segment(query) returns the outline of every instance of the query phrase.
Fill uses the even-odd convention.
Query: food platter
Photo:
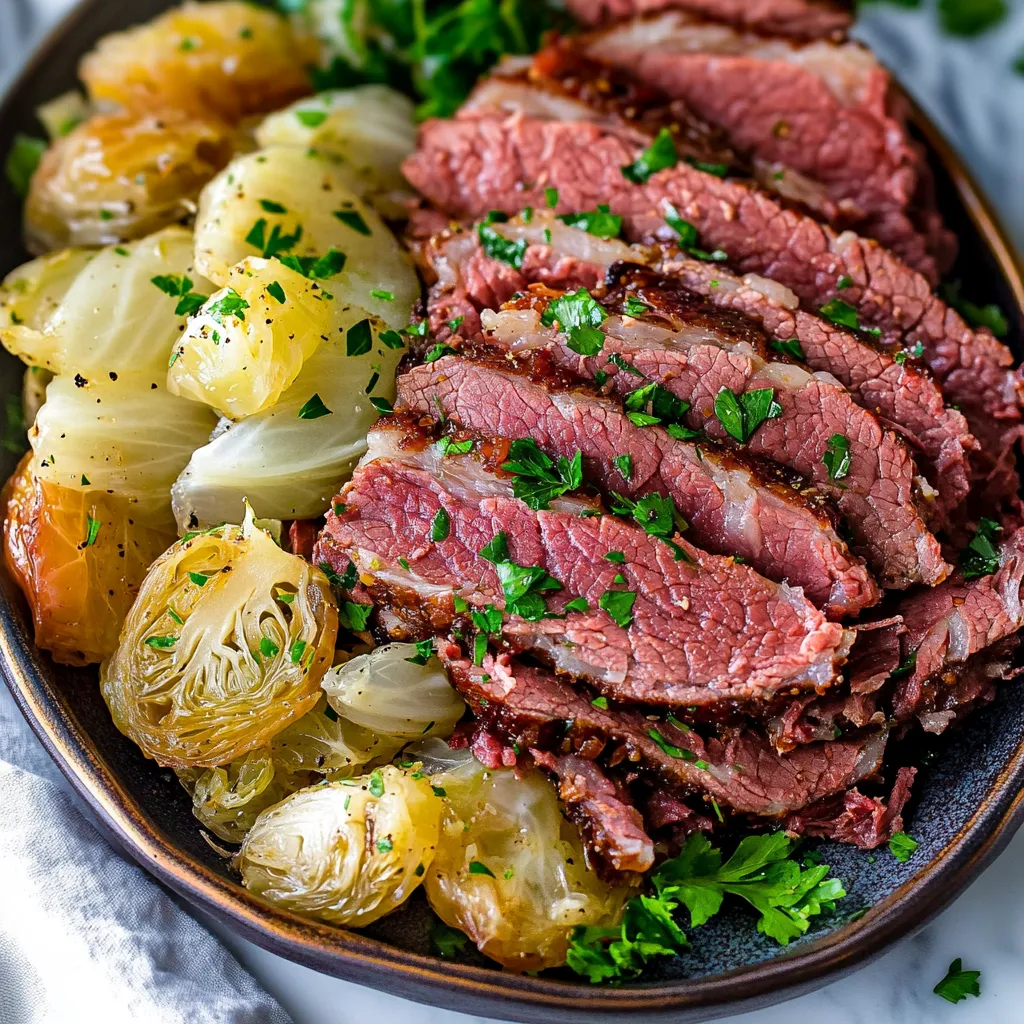
[[[326,973],[460,1011],[525,1021],[625,1019],[638,1013],[676,1020],[705,1020],[791,997],[858,968],[900,937],[923,925],[960,893],[1005,844],[1024,818],[1019,795],[1024,784],[1024,693],[1006,686],[997,701],[933,747],[908,821],[922,851],[910,866],[885,859],[871,865],[861,852],[829,844],[826,854],[848,887],[843,911],[824,920],[784,952],[750,929],[737,929],[730,911],[702,929],[702,944],[689,955],[663,964],[642,984],[597,988],[582,982],[505,974],[479,961],[451,964],[428,954],[426,903],[414,900],[399,914],[358,934],[316,923],[265,905],[246,891],[196,829],[189,800],[171,773],[157,768],[115,729],[96,685],[95,671],[59,668],[35,648],[24,604],[12,580],[3,578],[0,599],[0,649],[6,681],[30,723],[69,780],[118,843],[163,883],[261,946]],[[960,274],[967,286],[980,281],[1011,316],[1010,345],[1020,358],[1024,328],[1024,280],[996,220],[952,150],[918,112],[915,122],[931,152],[939,178],[940,209],[961,240]],[[42,47],[0,108],[0,149],[5,150],[16,132],[28,129],[36,105],[73,85],[76,62],[102,34],[154,15],[167,4],[107,2],[83,3]],[[5,191],[0,196],[0,221],[7,226],[0,248],[0,270],[6,272],[22,260],[17,200]],[[18,364],[6,355],[0,367],[0,388],[5,396],[18,392]]]

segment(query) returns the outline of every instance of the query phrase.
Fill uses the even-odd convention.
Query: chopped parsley
[[[582,452],[576,451],[571,460],[559,455],[556,463],[539,449],[533,439],[519,439],[511,443],[506,461],[500,466],[503,471],[514,474],[513,493],[515,497],[525,502],[531,509],[540,510],[548,508],[551,500],[582,486]]]
[[[219,323],[223,325],[225,317],[232,316],[242,321],[246,320],[244,310],[249,309],[249,303],[238,294],[234,289],[229,287],[221,297],[208,306],[206,312]]]
[[[346,265],[346,255],[332,247],[325,255],[308,257],[289,255],[278,258],[282,264],[312,280],[328,280],[340,274]]]
[[[390,302],[394,301],[394,293],[390,291],[381,289],[372,289],[370,293],[371,297],[383,301]]]
[[[453,332],[457,332],[464,321],[464,316],[459,316],[447,322],[448,328]]]
[[[604,591],[599,600],[599,607],[608,613],[611,618],[621,627],[625,628],[629,626],[633,617],[632,612],[636,597],[636,593],[629,591]]]
[[[599,696],[591,701],[592,706],[596,707],[601,710],[608,710],[609,704],[607,698],[602,696]]]
[[[444,959],[452,959],[464,952],[467,948],[469,941],[466,935],[462,932],[445,924],[438,919],[434,923],[430,933],[430,947],[433,952]],[[423,874],[418,869],[417,874]]]
[[[259,218],[250,229],[245,238],[245,242],[258,250],[265,259],[269,259],[289,251],[301,240],[303,232],[301,225],[297,225],[292,233],[284,233],[280,225],[275,225],[267,234],[268,222],[266,218]]]
[[[625,556],[623,552],[619,551],[609,551],[602,557],[608,561],[617,564],[625,564]]]
[[[999,549],[997,545],[997,535],[1002,532],[1002,528],[998,523],[986,518],[980,518],[976,534],[961,554],[959,563],[965,580],[971,580],[995,573],[999,567]]]
[[[351,229],[364,236],[371,236],[371,230],[362,215],[356,210],[342,210],[334,211],[333,216],[341,222]]]
[[[586,288],[581,287],[574,293],[566,293],[550,303],[541,315],[541,324],[550,327],[557,323],[559,331],[567,335],[569,348],[581,355],[590,356],[599,353],[604,345],[604,334],[598,329],[607,317],[607,313]]]
[[[540,566],[520,566],[510,560],[507,543],[507,535],[500,531],[480,552],[480,556],[492,563],[502,585],[508,612],[529,621],[538,621],[548,616],[543,593],[560,590],[563,586]]]
[[[174,312],[174,316],[186,316],[194,314],[209,297],[192,291],[193,281],[185,275],[168,274],[154,276],[150,282],[166,294],[179,299]]]
[[[324,403],[317,392],[298,410],[298,418],[308,420],[316,419],[325,416],[334,414]]]
[[[86,538],[84,542],[84,547],[90,547],[95,544],[101,527],[101,521],[90,515],[87,518],[87,531]]]
[[[924,352],[923,344],[919,341],[910,349],[904,349],[894,354],[893,358],[896,363],[900,365],[904,364],[908,358],[921,359]]]
[[[570,227],[581,229],[596,237],[604,239],[618,238],[621,233],[623,220],[621,216],[610,214],[608,205],[602,203],[593,211],[558,215],[558,219]]]
[[[944,978],[934,987],[933,992],[949,1002],[957,1003],[970,996],[980,997],[980,971],[974,970],[963,970],[962,958],[956,958],[950,965]]]
[[[896,680],[908,676],[915,670],[918,656],[918,652],[916,649],[903,657],[896,669],[891,672],[888,677],[889,680]]]
[[[426,665],[429,660],[434,654],[434,642],[431,638],[426,640],[417,642],[415,645],[417,654],[405,659],[408,662],[417,665]]]
[[[676,560],[686,557],[684,550],[672,540],[673,534],[687,530],[689,525],[678,511],[672,498],[652,492],[639,498],[635,502],[618,494],[613,494],[612,510],[615,514],[630,516],[647,534],[665,541],[673,550]]]
[[[834,298],[820,308],[819,313],[830,321],[837,325],[864,332],[876,337],[881,336],[881,330],[877,328],[866,328],[861,324],[856,307],[838,298]]]
[[[850,454],[850,442],[844,434],[834,433],[828,440],[821,462],[826,466],[830,481],[837,482],[846,477],[849,472],[851,459]]]
[[[729,170],[729,164],[704,162],[687,156],[686,163],[698,170],[723,179],[727,174]]]
[[[167,649],[173,647],[178,638],[173,636],[149,636],[144,642],[146,646],[156,649]]]
[[[430,539],[436,543],[446,540],[450,534],[450,517],[447,511],[443,507],[438,509],[432,522],[430,535]]]
[[[275,281],[266,287],[267,293],[271,295],[279,304],[284,304],[286,300],[286,296],[283,288],[279,282]]]
[[[770,388],[748,391],[738,395],[730,389],[722,387],[716,396],[714,407],[715,415],[728,435],[741,444],[747,443],[756,431],[766,420],[779,417],[783,410],[774,397],[774,389]]]
[[[890,839],[888,843],[888,848],[896,860],[901,863],[908,861],[920,844],[906,833],[901,831],[894,834]]]
[[[635,296],[630,295],[626,299],[623,309],[624,314],[636,318],[644,316],[651,309],[648,305]]]
[[[203,573],[189,571],[187,574],[191,582],[195,585],[201,588],[206,585],[211,577]]]
[[[613,463],[625,482],[629,482],[632,477],[633,469],[633,461],[630,454],[624,454],[613,457]]]
[[[400,349],[406,346],[399,333],[390,329],[380,333],[379,340],[387,347],[393,349]]]
[[[848,275],[842,275],[837,282],[837,290],[844,290],[851,287],[855,281]]]
[[[307,642],[298,638],[293,643],[289,651],[289,655],[290,661],[294,664],[300,663],[307,648]]]
[[[482,666],[487,653],[487,645],[488,647],[487,635],[482,633],[474,636],[473,649],[473,666]]]
[[[673,167],[678,163],[678,151],[672,134],[666,127],[662,127],[649,147],[632,164],[621,167],[624,177],[635,184],[646,183],[651,176],[661,170]]]
[[[346,335],[346,356],[359,356],[364,355],[371,351],[372,345],[372,332],[369,318],[364,318],[347,330]]]
[[[589,611],[589,603],[584,597],[579,597],[567,602],[564,607],[566,612],[579,612],[581,613]]]
[[[473,445],[473,439],[466,439],[458,441],[449,436],[443,436],[438,442],[438,446],[443,456],[447,457],[469,453],[472,449]]]
[[[274,657],[279,653],[280,648],[272,639],[264,635],[260,638],[259,648],[261,655],[267,659]]]
[[[355,603],[350,601],[345,601],[339,607],[339,625],[353,633],[365,632],[369,618],[373,610],[373,606]]]
[[[492,871],[486,865],[479,861],[474,860],[469,863],[469,875],[483,875],[492,878],[496,877]]]
[[[326,120],[328,115],[325,111],[307,110],[299,110],[295,112],[296,119],[305,127],[314,128],[321,126]]]
[[[487,223],[483,221],[478,227],[478,236],[485,254],[489,257],[503,262],[517,270],[521,270],[528,243],[525,238],[514,240],[507,239]]]
[[[788,356],[799,361],[803,361],[805,357],[799,341],[795,338],[783,340],[772,340],[769,344],[771,348]]]
[[[546,205],[550,209],[554,209],[557,207],[559,200],[559,189],[552,187],[547,187],[544,191]]]
[[[390,401],[382,397],[376,396],[371,396],[370,401],[373,406],[380,415],[389,415],[393,414],[394,410]]]
[[[384,795],[385,789],[382,771],[378,768],[372,772],[369,780],[368,789],[371,796],[378,798]]]
[[[15,137],[5,163],[5,172],[8,180],[17,195],[22,198],[27,196],[32,178],[46,149],[46,144],[44,140],[19,133]]]
[[[625,396],[624,405],[627,416],[634,425],[642,427],[647,426],[682,422],[684,415],[690,408],[690,404],[660,385],[652,382],[630,392]]]
[[[716,249],[710,252],[697,246],[698,232],[696,227],[690,222],[682,218],[680,214],[672,204],[666,204],[665,221],[678,234],[680,248],[697,259],[708,262],[721,262],[728,259],[728,255],[724,250]]]
[[[259,202],[262,209],[267,212],[273,214],[287,214],[287,208],[278,202],[266,199],[261,199]]]
[[[378,840],[376,844],[378,851],[384,853],[393,851],[393,841],[389,838],[385,837],[385,838]]]
[[[962,283],[958,280],[944,285],[941,293],[944,300],[958,312],[972,326],[987,327],[998,338],[1004,338],[1009,330],[1009,323],[1001,307],[994,303],[981,306],[962,297],[961,293]]]
[[[454,354],[454,350],[449,346],[442,343],[437,343],[429,350],[425,356],[425,362],[429,364],[436,361],[446,355]]]

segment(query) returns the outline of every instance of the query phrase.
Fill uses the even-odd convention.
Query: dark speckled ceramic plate
[[[849,890],[840,913],[819,922],[808,936],[784,950],[755,932],[752,918],[738,909],[723,913],[701,929],[692,954],[663,964],[640,984],[598,989],[569,979],[515,977],[481,963],[441,963],[427,953],[427,912],[422,899],[367,932],[355,933],[316,924],[271,908],[250,897],[201,837],[185,794],[170,772],[160,771],[115,730],[98,691],[94,672],[58,669],[34,648],[24,604],[9,578],[0,579],[0,655],[5,679],[33,728],[81,796],[89,803],[116,841],[162,882],[261,946],[313,968],[395,994],[472,1013],[523,1021],[556,1022],[627,1019],[637,1015],[698,1022],[792,997],[863,966],[895,940],[920,927],[953,900],[1005,844],[1024,818],[1024,687],[1008,685],[997,702],[927,751],[929,765],[920,778],[907,827],[922,845],[910,863],[901,866],[884,850],[872,864],[865,853],[826,843],[821,849]],[[938,171],[942,210],[963,243],[958,272],[970,292],[999,302],[1009,313],[1018,357],[1024,341],[1024,283],[1010,251],[987,206],[947,145],[920,116],[917,123]],[[49,39],[0,108],[0,152],[5,154],[16,131],[38,132],[32,112],[38,104],[73,86],[78,58],[104,33],[150,17],[169,4],[163,0],[87,0]],[[0,184],[0,274],[24,260],[19,240],[19,203]],[[0,363],[0,395],[15,394],[20,388],[21,365],[4,353]],[[5,455],[4,476],[13,468],[13,457]]]

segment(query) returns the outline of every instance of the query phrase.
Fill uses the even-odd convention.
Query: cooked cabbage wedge
[[[426,736],[449,737],[465,712],[466,706],[460,695],[451,686],[439,660],[432,656],[423,664],[417,664],[423,657],[415,644],[394,643],[356,657],[330,670],[321,683],[330,705],[340,716],[376,734],[406,741]]]
[[[172,489],[172,506],[181,530],[211,525],[238,518],[246,496],[260,516],[280,519],[311,518],[322,514],[367,447],[366,433],[379,416],[370,399],[393,402],[395,392],[394,371],[403,350],[390,348],[379,340],[385,324],[370,318],[371,349],[362,355],[349,355],[349,332],[335,331],[306,362],[294,382],[271,409],[235,423],[225,421],[213,441],[196,451]]]
[[[255,526],[250,510],[242,527],[228,525],[180,540],[153,564],[125,623],[117,650],[101,671],[101,688],[116,725],[158,763],[173,767],[224,766],[266,743],[315,705],[320,695],[319,683],[332,660],[337,629],[337,609],[325,575],[301,558],[280,550],[269,535]]]
[[[95,49],[84,57],[78,70],[92,100],[138,110],[169,107],[198,114],[213,113],[231,121],[250,115],[274,110],[311,91],[305,66],[315,60],[316,52],[298,42],[287,21],[271,11],[240,0],[183,4],[140,26],[103,37]]]
[[[96,488],[67,488],[40,479],[32,470],[32,455],[26,455],[5,490],[5,563],[26,596],[33,616],[37,646],[49,651],[57,662],[81,666],[103,660],[116,649],[119,630],[152,561],[175,539],[173,531],[154,529],[134,520],[132,506],[125,499]]]
[[[49,371],[40,367],[30,366],[24,371],[22,387],[22,411],[25,427],[30,428],[34,423],[38,413],[45,400],[46,390],[54,375]]]
[[[399,218],[409,211],[402,201],[413,192],[401,172],[401,164],[416,148],[415,106],[409,98],[387,86],[368,84],[349,89],[328,91],[300,101],[267,117],[254,133],[261,147],[296,146],[306,150],[313,148],[339,157],[343,162],[343,170],[353,188],[385,216]]]
[[[235,150],[231,129],[215,118],[191,115],[172,108],[152,112],[102,114],[91,117],[49,146],[33,176],[25,208],[26,241],[30,251],[43,253],[67,246],[98,246],[139,238],[182,220],[192,213],[201,188],[229,161]]]
[[[126,374],[114,380],[102,377],[86,382],[65,376],[56,377],[47,387],[47,397],[28,436],[36,455],[35,470],[42,480],[69,489],[98,489],[128,500],[133,518],[164,530],[175,530],[169,495],[171,486],[195,450],[208,439],[217,417],[205,406],[173,396],[149,378]]]
[[[343,271],[335,273],[329,259],[321,268],[310,267],[310,275],[330,274],[326,286],[340,303],[360,306],[383,319],[392,329],[405,327],[420,293],[419,283],[407,254],[377,214],[354,191],[341,161],[327,154],[290,147],[273,147],[237,158],[202,191],[195,229],[197,270],[222,287],[228,284],[231,268],[250,255],[312,261],[336,252],[345,255]]]
[[[0,317],[0,343],[28,364],[43,367],[56,374],[77,374],[90,382],[125,375],[151,375],[151,381],[163,384],[172,350],[185,326],[191,296],[212,291],[212,285],[194,271],[192,233],[174,226],[124,246],[112,246],[91,254],[76,249],[38,259],[13,272],[0,289],[0,308],[9,315]]]
[[[247,888],[276,905],[337,924],[361,928],[395,909],[419,886],[435,855],[443,806],[424,777],[417,778],[388,765],[358,779],[324,783],[299,791],[261,814],[247,836],[235,862]]]
[[[177,769],[178,777],[193,796],[193,812],[199,821],[217,836],[230,842],[240,843],[261,812],[290,794],[308,786],[323,776],[332,779],[348,778],[365,770],[367,765],[387,763],[398,753],[405,741],[376,735],[334,714],[322,696],[315,707],[274,737],[270,745],[251,752],[227,767],[206,769]]]
[[[168,387],[174,394],[204,402],[234,420],[270,409],[295,380],[305,362],[327,338],[344,338],[347,352],[364,348],[360,365],[374,360],[371,346],[375,339],[365,310],[341,302],[331,289],[330,283],[310,279],[276,261],[249,256],[230,270],[226,288],[214,293],[190,323],[176,348],[168,374]],[[365,369],[364,387],[372,371]]]
[[[610,887],[586,868],[585,855],[576,829],[563,818],[553,787],[536,771],[519,776],[511,769],[487,769],[466,750],[451,750],[441,741],[431,740],[408,749],[408,756],[422,759],[422,770],[431,774],[431,783],[445,791],[446,810],[436,857],[426,876],[425,888],[432,908],[447,924],[465,931],[483,953],[513,971],[538,970],[564,963],[571,931],[578,925],[609,926],[618,920],[631,889]]]

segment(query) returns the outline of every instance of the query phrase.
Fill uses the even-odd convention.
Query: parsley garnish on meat
[[[507,239],[485,221],[480,223],[478,227],[478,236],[485,254],[489,257],[505,263],[518,270],[522,268],[525,253],[528,246],[527,240],[523,238],[516,240]]]
[[[686,157],[686,163],[698,170],[723,179],[727,174],[729,170],[729,164],[705,162],[691,157]]]
[[[933,992],[949,1002],[957,1003],[970,996],[980,997],[980,971],[974,970],[963,970],[962,958],[956,958],[950,965],[944,978],[934,987]]]
[[[626,628],[631,624],[633,616],[633,607],[637,594],[630,591],[604,591],[599,600],[599,607],[608,613],[611,618],[621,627]]]
[[[192,291],[193,281],[186,275],[167,274],[154,276],[150,282],[169,296],[179,298],[174,312],[174,316],[187,316],[196,312],[209,297]]]
[[[654,174],[661,170],[673,167],[678,163],[678,152],[673,136],[667,128],[663,127],[649,147],[631,164],[622,167],[622,173],[630,181],[636,184],[645,183]]]
[[[432,522],[430,535],[430,539],[436,543],[446,540],[450,534],[450,516],[443,507],[438,509]]]
[[[730,389],[722,387],[716,396],[714,408],[716,416],[725,430],[735,440],[744,444],[748,442],[755,432],[766,420],[779,417],[783,411],[774,397],[774,389],[770,388],[748,391],[738,395]]]
[[[820,314],[837,325],[864,332],[877,337],[881,335],[881,330],[877,328],[867,328],[861,325],[856,307],[838,298],[834,298],[820,308]]]
[[[671,547],[677,561],[687,557],[683,548],[671,539],[676,532],[684,532],[688,527],[687,522],[678,511],[672,498],[652,492],[633,501],[614,492],[611,508],[616,514],[631,517],[648,534],[662,540]]]
[[[628,482],[631,479],[633,470],[633,461],[631,455],[627,453],[613,457],[613,462],[616,468],[624,480]]]
[[[636,318],[643,316],[650,311],[650,307],[636,296],[629,295],[626,299],[623,309],[623,314]]]
[[[621,216],[610,214],[608,205],[600,203],[594,211],[558,215],[558,219],[564,222],[567,226],[583,230],[590,234],[603,239],[618,238],[621,233],[623,220]]]
[[[472,450],[473,444],[473,439],[465,439],[458,442],[449,436],[442,436],[438,442],[438,446],[443,456],[448,457],[466,454]]]
[[[671,204],[666,204],[665,211],[665,222],[679,235],[679,247],[690,255],[702,261],[719,262],[727,260],[728,256],[724,250],[718,249],[709,252],[697,246],[699,238],[697,229],[692,223],[682,218],[677,209]]]
[[[510,560],[507,543],[507,535],[500,531],[480,552],[481,557],[493,563],[503,588],[507,611],[528,621],[538,621],[548,615],[543,594],[547,592],[561,590],[563,586],[540,566],[520,566]]]
[[[844,478],[848,475],[850,467],[850,442],[846,436],[835,432],[828,440],[822,461],[826,468],[831,481],[836,482]]]
[[[418,665],[425,665],[434,654],[434,642],[432,638],[415,643],[417,654],[405,659],[408,662]]]
[[[918,656],[918,651],[915,649],[902,658],[898,666],[889,675],[888,680],[896,680],[909,675],[915,670]]]
[[[647,426],[682,422],[684,415],[690,408],[690,404],[660,385],[652,382],[630,392],[625,396],[624,405],[628,417],[635,426]]]
[[[513,492],[515,497],[525,502],[531,509],[540,510],[548,508],[551,500],[582,486],[582,452],[576,451],[571,460],[559,455],[556,463],[541,451],[532,439],[520,439],[512,442],[509,449],[508,458],[500,467],[503,471],[515,474]]]
[[[1001,308],[995,302],[980,306],[968,300],[961,295],[962,283],[958,280],[944,284],[941,292],[943,299],[958,312],[972,326],[988,327],[997,338],[1005,337],[1009,330],[1009,323]]]
[[[918,847],[919,843],[906,833],[901,831],[894,834],[890,839],[888,843],[888,848],[896,860],[901,863],[908,861]]]
[[[807,932],[811,918],[832,909],[845,892],[841,881],[828,877],[829,865],[803,866],[792,857],[793,843],[781,832],[744,838],[727,861],[702,832],[690,835],[680,855],[663,863],[652,876],[653,894],[631,898],[620,926],[613,928],[576,928],[567,955],[568,966],[594,983],[635,978],[651,960],[680,953],[689,946],[688,938],[676,920],[676,912],[684,905],[690,914],[690,927],[698,927],[718,913],[726,896],[740,897],[760,913],[757,929],[783,945]]]
[[[961,554],[960,559],[960,566],[965,580],[973,580],[996,572],[999,567],[999,550],[997,544],[997,535],[1002,532],[1002,528],[998,523],[983,517],[979,522],[976,534]]]
[[[454,354],[454,349],[442,343],[437,343],[425,354],[424,361],[428,364],[434,362],[446,355]]]
[[[783,340],[772,340],[769,344],[771,348],[802,362],[805,357],[799,341],[795,338]]]
[[[569,348],[584,356],[596,355],[604,348],[604,334],[598,329],[607,317],[607,312],[591,295],[587,289],[581,287],[574,293],[566,293],[550,303],[541,315],[542,324],[549,327],[558,324],[558,330],[567,335]]]
[[[343,601],[339,607],[339,625],[353,633],[360,633],[366,630],[369,618],[373,610],[373,606],[360,604],[350,601]]]
[[[903,365],[908,358],[921,359],[923,355],[923,344],[919,341],[910,349],[904,349],[894,354],[893,359],[899,365]]]

